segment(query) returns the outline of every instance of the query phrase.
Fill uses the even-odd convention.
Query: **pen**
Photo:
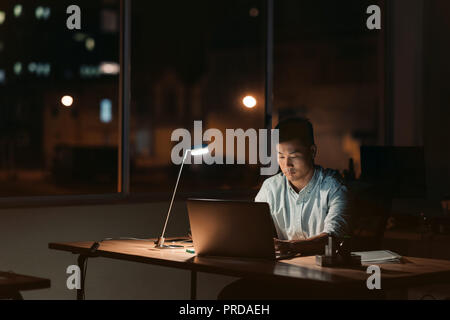
[[[188,253],[190,253],[194,254],[195,252],[195,250],[193,249],[186,249],[187,254]]]

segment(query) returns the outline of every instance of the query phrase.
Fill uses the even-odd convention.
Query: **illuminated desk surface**
[[[297,257],[288,260],[276,261],[218,257],[198,257],[191,253],[186,252],[186,248],[193,244],[185,244],[185,248],[175,249],[157,249],[152,242],[133,240],[113,240],[103,242],[94,255],[90,254],[89,249],[94,242],[78,242],[50,243],[48,248],[80,254],[80,258],[93,257],[101,257],[170,267],[191,270],[191,298],[195,298],[196,292],[196,272],[205,272],[240,277],[261,277],[272,278],[283,277],[296,282],[300,285],[337,285],[347,288],[366,288],[366,280],[371,275],[366,272],[368,264],[354,268],[337,268],[321,267],[316,265],[314,256]],[[450,282],[450,261],[411,257],[404,257],[402,263],[393,263],[379,264],[381,271],[381,281],[383,289],[398,289],[403,287]]]

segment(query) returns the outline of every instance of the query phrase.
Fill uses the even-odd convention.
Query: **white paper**
[[[400,255],[394,252],[387,250],[378,250],[376,251],[371,251],[353,252],[351,253],[362,256],[361,257],[361,262],[366,263],[374,263],[379,262],[377,263],[386,262],[395,262],[400,261],[401,257]]]

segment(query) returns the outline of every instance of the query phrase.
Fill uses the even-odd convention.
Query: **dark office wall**
[[[423,101],[424,143],[427,169],[427,185],[429,198],[433,200],[440,200],[442,196],[450,193],[450,80],[450,44],[448,40],[450,36],[450,0],[434,0],[425,2],[424,62]]]
[[[48,242],[69,241],[97,240],[107,237],[129,236],[134,237],[157,237],[161,231],[169,203],[152,203],[148,204],[110,205],[16,209],[0,209],[0,270],[38,276],[51,279],[51,289],[23,292],[24,299],[75,299],[76,292],[66,288],[66,268],[72,264],[76,264],[76,256],[68,252],[57,251],[48,249]],[[89,259],[86,283],[86,299],[188,299],[190,292],[190,272],[182,270],[99,258]],[[200,273],[198,277],[198,298],[203,299],[215,299],[220,289],[235,278]],[[186,235],[188,224],[185,203],[180,202],[175,204],[167,229],[167,236]]]
[[[392,140],[387,143],[397,146],[424,146],[426,166],[427,198],[430,203],[426,206],[433,207],[438,212],[439,201],[445,195],[450,193],[450,85],[450,44],[448,40],[450,33],[450,0],[396,0],[388,7],[391,11],[391,24],[387,26],[386,32],[391,38],[388,49],[392,54],[392,64],[387,66],[386,73],[391,76],[392,96],[387,98],[392,100],[391,116],[392,120]]]
[[[391,16],[392,22],[387,28],[392,37],[390,44],[392,47],[386,50],[392,50],[392,65],[393,69],[391,73],[392,77],[393,95],[392,99],[393,103],[393,139],[392,144],[398,146],[420,146],[423,144],[422,135],[422,107],[423,65],[422,61],[423,49],[423,12],[424,0],[396,0],[391,3],[389,9],[393,11]]]

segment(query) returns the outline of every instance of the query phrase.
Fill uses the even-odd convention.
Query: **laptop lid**
[[[273,238],[276,237],[276,230],[270,213],[270,209],[267,203],[258,202],[227,200],[205,199],[188,199],[187,204],[189,219],[194,247],[197,255],[202,256],[218,256],[251,258],[270,259],[275,259],[275,251]]]

